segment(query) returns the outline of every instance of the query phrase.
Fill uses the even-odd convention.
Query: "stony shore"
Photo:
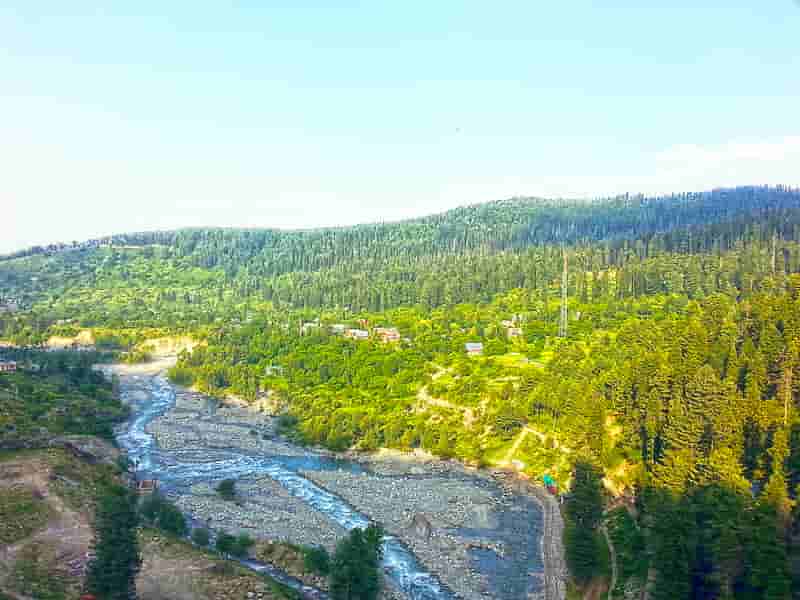
[[[237,501],[225,501],[207,483],[195,484],[188,492],[179,495],[176,502],[181,509],[192,514],[199,521],[205,523],[211,528],[233,531],[247,532],[252,538],[306,545],[322,545],[332,552],[337,541],[346,533],[344,529],[291,495],[279,484],[268,478],[242,479],[237,485]]]
[[[300,473],[378,522],[410,548],[425,567],[464,600],[543,598],[541,553],[538,541],[542,534],[542,510],[530,496],[510,492],[489,477],[469,471],[458,465],[434,460],[418,461],[391,455],[358,458],[364,469],[356,471],[301,469]],[[177,491],[176,503],[201,522],[209,522],[212,527],[246,532],[259,539],[285,541],[298,544],[320,544],[332,549],[345,532],[343,528],[290,494],[281,485],[265,477],[240,479],[238,502],[226,502],[205,482]],[[199,393],[178,389],[175,408],[147,426],[161,449],[202,462],[209,452],[233,449],[259,455],[301,458],[314,453],[276,438],[273,418],[238,406],[220,406]]]
[[[343,498],[360,511],[368,514],[404,542],[430,571],[435,573],[454,591],[466,599],[492,598],[511,599],[540,597],[537,584],[542,570],[537,540],[541,535],[538,505],[534,501],[498,487],[491,479],[467,472],[456,464],[437,461],[421,464],[402,460],[368,459],[369,472],[365,473],[302,471],[304,476]]]

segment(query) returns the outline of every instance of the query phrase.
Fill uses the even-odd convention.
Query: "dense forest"
[[[800,593],[800,372],[800,189],[753,187],[656,198],[633,196],[583,202],[518,199],[473,206],[407,222],[313,231],[197,230],[116,236],[109,242],[33,249],[0,261],[0,338],[19,344],[39,344],[52,335],[71,336],[90,328],[98,346],[135,353],[149,333],[188,333],[204,342],[191,353],[184,353],[170,374],[176,382],[218,395],[236,395],[258,406],[280,407],[283,431],[301,443],[324,445],[334,450],[417,449],[471,463],[515,469],[538,481],[547,474],[568,497],[565,507],[567,555],[575,585],[584,586],[607,573],[604,534],[613,540],[621,565],[614,597],[691,598],[787,598]]]

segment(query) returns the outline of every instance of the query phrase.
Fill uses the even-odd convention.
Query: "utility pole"
[[[781,395],[783,396],[784,412],[783,420],[784,428],[788,426],[789,407],[792,400],[793,384],[793,371],[790,351],[788,349],[784,360],[781,385]]]
[[[777,274],[776,273],[777,257],[777,231],[774,231],[772,238],[772,245],[771,266],[773,275]]]
[[[568,317],[567,300],[568,296],[567,292],[568,282],[568,262],[566,249],[562,247],[563,267],[561,289],[561,309],[560,314],[559,337],[565,338],[567,335],[568,324],[567,326]]]

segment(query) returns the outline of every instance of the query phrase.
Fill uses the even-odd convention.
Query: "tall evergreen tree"
[[[97,501],[95,521],[94,557],[89,566],[86,581],[87,590],[103,600],[134,600],[136,596],[136,579],[141,563],[137,538],[138,514],[136,508],[136,495],[130,490],[117,484],[102,488],[101,494]]]
[[[365,529],[356,528],[337,545],[332,561],[330,585],[330,592],[333,600],[376,600],[380,591],[380,571],[379,566],[382,553],[381,548],[382,530],[375,526],[370,526]]]
[[[597,527],[602,519],[603,503],[601,476],[599,469],[590,463],[580,460],[575,466],[571,491],[566,506],[567,522],[565,534],[565,543],[566,557],[573,575],[580,583],[586,583],[597,574],[600,563],[598,551]]]

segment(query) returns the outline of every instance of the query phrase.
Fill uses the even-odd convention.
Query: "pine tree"
[[[644,488],[642,502],[651,523],[651,534],[653,553],[653,563],[656,568],[656,578],[652,596],[656,600],[667,600],[686,599],[691,597],[690,575],[694,548],[692,532],[694,528],[686,500],[678,501],[672,493],[664,489]]]
[[[580,461],[575,465],[571,492],[566,504],[567,524],[565,531],[565,542],[566,556],[572,575],[581,583],[586,583],[596,574],[600,564],[596,533],[597,527],[602,517],[603,507],[601,476],[599,469],[586,461]]]
[[[332,561],[330,585],[330,593],[333,600],[375,600],[380,592],[380,575],[379,564],[382,553],[381,548],[382,531],[378,527],[371,526],[364,530],[357,528],[351,531],[347,537],[340,541],[336,548]]]
[[[751,513],[747,529],[747,537],[744,549],[744,557],[742,591],[739,596],[747,599],[782,600],[789,598],[790,586],[786,542],[779,525],[780,517],[776,508],[766,500],[759,500]]]
[[[95,539],[93,545],[95,556],[89,566],[86,581],[86,587],[89,592],[104,600],[132,600],[136,598],[135,582],[141,563],[137,538],[138,514],[136,508],[136,498],[133,492],[121,486],[111,486],[104,489],[97,501],[95,524]]]

